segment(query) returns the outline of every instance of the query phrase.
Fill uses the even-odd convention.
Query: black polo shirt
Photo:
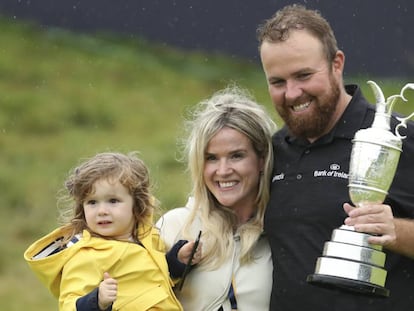
[[[333,130],[313,143],[302,141],[291,136],[285,127],[273,136],[275,161],[271,187],[271,197],[265,216],[265,230],[269,238],[273,256],[274,268],[274,283],[272,297],[271,310],[319,310],[374,311],[387,310],[414,310],[414,261],[392,253],[387,254],[386,268],[388,272],[386,286],[391,292],[391,297],[385,299],[369,297],[313,286],[306,282],[306,277],[314,272],[317,258],[321,256],[325,241],[330,240],[332,231],[342,225],[346,216],[342,206],[344,202],[350,202],[348,191],[348,174],[352,140],[357,130],[371,126],[375,112],[375,107],[368,103],[357,86],[351,85],[345,88],[353,97],[341,118]],[[386,203],[392,205],[394,216],[414,218],[414,186],[410,185],[414,170],[414,126],[410,123],[399,164],[398,172],[391,187]],[[392,129],[396,122],[394,117],[392,123]]]

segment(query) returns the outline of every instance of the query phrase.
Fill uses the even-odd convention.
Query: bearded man
[[[274,135],[273,140],[275,158],[271,189],[271,196],[265,215],[265,230],[271,247],[274,266],[272,295],[270,310],[367,311],[414,310],[414,191],[412,187],[414,172],[414,124],[409,122],[397,172],[384,204],[368,204],[355,208],[350,203],[348,188],[349,164],[353,137],[359,129],[371,127],[376,108],[367,102],[357,85],[344,85],[343,78],[345,55],[338,47],[334,34],[328,22],[317,12],[298,5],[284,7],[258,28],[259,50],[270,96],[276,110],[285,123],[284,127]],[[307,276],[313,273],[317,259],[323,252],[324,242],[330,240],[332,231],[345,223],[359,232],[372,234],[368,242],[384,246],[387,258],[385,268],[388,272],[386,285],[391,293],[390,297],[383,299],[340,290],[316,287],[306,282]],[[394,116],[391,121],[392,132],[398,122]]]

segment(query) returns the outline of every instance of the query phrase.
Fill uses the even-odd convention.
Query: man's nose
[[[297,81],[288,80],[286,83],[285,97],[287,101],[292,100],[294,100],[298,98],[302,95],[302,90],[299,83],[295,82]]]

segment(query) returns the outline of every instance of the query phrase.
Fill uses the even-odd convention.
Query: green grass
[[[10,311],[33,310],[56,310],[56,302],[30,271],[23,259],[23,251],[35,240],[56,227],[56,196],[68,171],[82,159],[103,151],[114,150],[123,152],[138,150],[150,169],[155,192],[165,210],[184,204],[190,188],[183,164],[177,161],[177,139],[181,134],[181,125],[187,109],[232,81],[249,89],[260,102],[266,105],[273,117],[277,119],[269,100],[263,74],[259,65],[247,61],[214,54],[190,53],[148,42],[142,39],[103,34],[91,35],[75,34],[57,29],[41,29],[33,25],[0,19],[1,34],[0,41],[0,216],[2,255],[0,259],[0,297],[2,309]],[[397,93],[403,84],[399,81],[377,80],[387,96]],[[364,76],[358,79],[366,90]]]

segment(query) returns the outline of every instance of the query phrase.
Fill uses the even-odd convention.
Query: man
[[[267,81],[269,93],[275,108],[285,123],[285,127],[274,135],[275,161],[271,190],[271,196],[265,217],[265,230],[269,237],[274,263],[274,280],[270,310],[319,310],[375,311],[386,310],[414,310],[414,189],[411,182],[414,177],[414,125],[409,123],[397,172],[384,204],[369,204],[356,208],[351,206],[347,187],[350,156],[353,138],[357,130],[371,126],[376,108],[366,102],[358,86],[354,85],[343,86],[344,53],[338,49],[335,37],[329,24],[318,12],[309,10],[300,5],[292,5],[282,9],[258,28],[260,56]],[[382,245],[387,255],[385,268],[388,272],[386,286],[390,291],[389,299],[363,295],[341,290],[318,287],[306,282],[307,276],[314,273],[316,260],[322,255],[324,242],[330,240],[332,231],[342,225],[344,221],[348,225],[354,226],[356,231],[376,234],[369,239],[371,243]],[[391,126],[393,131],[397,121],[392,117]],[[336,174],[317,174],[324,171]]]

